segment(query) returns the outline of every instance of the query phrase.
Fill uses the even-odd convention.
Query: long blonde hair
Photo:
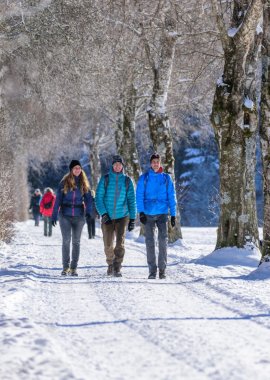
[[[72,171],[71,171],[64,176],[61,181],[64,185],[63,191],[65,195],[69,191],[74,191],[76,188],[75,176],[73,175]],[[90,185],[84,170],[81,170],[81,174],[79,176],[79,184],[82,195],[90,191]]]

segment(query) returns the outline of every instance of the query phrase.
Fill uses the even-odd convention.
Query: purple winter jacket
[[[91,214],[93,209],[93,201],[92,196],[90,191],[82,195],[79,185],[79,178],[75,178],[76,183],[78,187],[73,191],[69,191],[64,195],[63,188],[63,183],[61,183],[58,189],[56,194],[56,198],[53,210],[52,216],[52,220],[56,221],[58,218],[58,212],[65,216],[84,216],[84,214]]]

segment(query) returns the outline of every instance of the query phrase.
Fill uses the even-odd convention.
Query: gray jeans
[[[145,226],[145,237],[147,256],[147,260],[150,273],[156,273],[157,269],[156,261],[155,246],[155,229],[157,225],[158,231],[158,243],[159,247],[158,260],[158,266],[159,270],[165,270],[167,263],[167,256],[168,234],[168,214],[160,214],[158,215],[146,215],[147,219]]]
[[[51,217],[45,216],[43,216],[44,224],[44,236],[52,236],[52,222]]]
[[[85,221],[84,216],[67,216],[59,215],[59,222],[62,235],[62,260],[63,268],[67,268],[70,266],[71,269],[76,269],[78,263],[80,252],[80,240],[82,231]],[[70,265],[70,249],[71,237],[72,239],[72,259]]]

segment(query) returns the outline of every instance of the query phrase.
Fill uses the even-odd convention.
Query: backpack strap
[[[105,195],[106,193],[109,181],[109,175],[108,173],[104,175],[104,181]],[[126,193],[128,192],[129,184],[131,180],[131,178],[130,177],[126,175],[125,177],[125,181]]]
[[[104,182],[105,194],[106,194],[109,181],[109,174],[108,173],[104,175]]]
[[[166,182],[166,186],[167,200],[168,202],[168,193],[169,179],[169,174],[167,173],[163,173],[165,174]]]
[[[127,194],[128,190],[131,179],[130,177],[126,175],[125,180],[126,192]]]

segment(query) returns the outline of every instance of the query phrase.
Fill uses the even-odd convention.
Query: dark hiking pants
[[[106,257],[106,261],[108,265],[113,265],[115,269],[120,269],[122,264],[125,252],[125,246],[124,248],[125,239],[126,225],[127,227],[128,217],[118,219],[114,220],[113,219],[111,224],[106,224],[102,223],[102,227],[104,247]],[[116,237],[116,243],[114,248],[114,240]]]
[[[89,239],[91,239],[95,237],[95,218],[89,218],[91,219],[87,220],[87,226]]]
[[[52,222],[51,217],[45,216],[43,216],[44,224],[44,236],[52,236]]]
[[[158,215],[146,215],[147,219],[145,226],[145,237],[147,256],[147,260],[149,269],[149,273],[156,273],[157,269],[155,249],[155,230],[157,225],[158,231],[158,246],[159,250],[158,255],[158,266],[159,270],[165,270],[167,263],[167,256],[168,234],[168,214],[160,214]]]
[[[82,231],[85,221],[84,216],[67,216],[59,215],[59,222],[62,235],[62,260],[63,268],[67,268],[70,266],[71,269],[75,269],[77,268],[80,252],[80,240]],[[70,262],[70,248],[71,238],[72,240],[72,252],[71,265]]]
[[[38,212],[33,212],[34,222],[35,220],[35,226],[39,226],[40,218],[40,213]]]

